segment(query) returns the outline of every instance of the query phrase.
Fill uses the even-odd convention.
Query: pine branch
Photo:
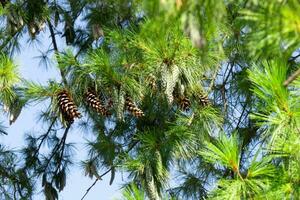
[[[289,59],[289,62],[293,62],[298,58],[300,57],[300,54],[297,55],[293,57],[290,58],[292,59]]]
[[[228,62],[227,67],[226,65],[226,70],[224,74],[225,77],[226,74],[228,69],[229,68],[228,74],[227,75],[224,80],[221,86],[220,86],[222,98],[224,106],[224,111],[226,114],[227,110],[227,102],[228,104],[226,97],[226,89],[225,87],[230,76],[233,70],[234,64],[234,62]],[[230,69],[229,67],[229,66],[230,64]]]
[[[238,129],[240,124],[242,121],[244,114],[246,110],[246,108],[248,104],[246,101],[244,105],[243,104],[243,109],[241,114],[238,120],[238,122],[236,126],[236,129]]]
[[[209,84],[209,89],[207,91],[208,95],[214,87],[217,75],[218,75],[218,72],[220,67],[217,67],[217,68],[214,73],[212,78],[211,79],[210,86]]]
[[[40,142],[32,157],[34,158],[35,157],[39,155],[39,152],[41,148],[43,143],[50,133],[56,121],[57,117],[55,117],[51,123],[45,134],[40,138],[38,138],[42,140]],[[28,166],[26,166],[25,165],[24,170],[28,169]]]
[[[24,25],[22,26],[9,37],[1,44],[0,48],[1,52],[9,42],[20,34],[20,31],[23,29]]]
[[[286,80],[283,85],[286,87],[296,79],[300,76],[300,67],[299,69],[286,79]]]
[[[50,132],[56,121],[57,117],[55,117],[51,123],[47,131],[43,137],[42,136],[41,142],[40,142],[36,151],[33,157],[34,157],[38,154],[41,147],[44,142],[45,138],[46,139]]]
[[[232,73],[234,65],[234,62],[228,62],[225,73],[223,74],[225,75],[228,69],[228,68],[230,64],[230,67],[228,73],[223,82],[223,86],[225,87],[225,85],[226,85],[231,73]]]
[[[22,193],[22,188],[20,188],[20,185],[22,180],[18,179],[15,174],[10,174],[8,173],[9,169],[6,170],[5,168],[1,166],[0,169],[0,173],[2,178],[6,178],[10,180],[12,182],[14,189],[14,197],[16,194],[16,192],[18,192],[20,196],[20,197],[24,198],[23,194]],[[17,199],[16,197],[15,199]]]
[[[52,152],[52,153],[45,166],[45,170],[47,168],[50,162],[54,156],[55,154],[60,148],[62,144],[64,145],[65,140],[69,130],[71,126],[71,124],[68,124],[68,126],[66,128],[62,138],[61,138],[60,142],[57,143]]]
[[[99,180],[101,180],[102,177],[109,173],[112,169],[116,167],[114,164],[111,168],[102,174],[97,178],[95,180],[91,186],[87,189],[85,193],[81,199],[82,200],[86,197],[89,192],[96,184]],[[134,141],[131,146],[130,146],[126,152],[127,153],[129,153],[135,146],[136,145],[137,145],[139,141]]]
[[[55,176],[57,174],[59,169],[60,169],[63,158],[65,146],[65,143],[67,136],[68,131],[70,127],[70,124],[66,129],[61,141],[62,145],[60,156],[59,158],[57,167],[54,173]],[[52,184],[54,180],[54,175],[51,182],[51,184]]]
[[[96,178],[92,185],[87,189],[85,193],[81,199],[82,200],[86,197],[89,192],[96,184],[100,179],[101,178],[107,174],[111,171],[113,167],[111,167],[111,168],[99,176],[99,178]]]
[[[47,21],[48,24],[51,37],[54,50],[57,55],[59,52],[56,40],[54,31],[53,26],[48,18]],[[60,68],[60,72],[62,80],[65,86],[66,84],[67,86],[67,80],[65,76],[65,72],[61,69]]]
[[[8,135],[8,133],[4,132],[6,131],[0,130],[0,133],[6,135]]]

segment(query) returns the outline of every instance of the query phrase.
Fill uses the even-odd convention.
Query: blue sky
[[[19,67],[19,71],[22,77],[28,80],[36,81],[42,84],[45,83],[49,79],[59,79],[59,74],[55,66],[51,66],[47,69],[39,65],[40,60],[34,57],[40,56],[39,50],[43,52],[48,48],[51,42],[48,31],[37,36],[41,43],[33,45],[28,45],[26,40],[28,38],[26,34],[26,39],[21,41],[22,46],[21,51],[15,55],[14,61]],[[86,149],[85,146],[85,142],[89,139],[93,139],[93,134],[81,132],[73,128],[68,135],[67,142],[71,142],[76,143],[75,164],[71,169],[67,180],[67,184],[64,190],[59,194],[60,200],[81,199],[87,188],[92,184],[94,180],[85,177],[83,171],[79,166],[79,162],[85,158]],[[24,145],[24,134],[30,132],[38,132],[42,130],[41,123],[37,123],[38,116],[38,112],[47,106],[43,103],[39,104],[32,104],[22,111],[17,121],[9,127],[8,122],[8,118],[2,118],[4,124],[7,128],[8,136],[0,136],[1,142],[10,148],[18,149]],[[122,183],[122,177],[120,173],[118,173],[112,186],[109,185],[110,174],[107,174],[102,181],[98,181],[96,185],[89,193],[85,199],[88,200],[111,200],[121,196],[119,189]],[[34,199],[41,200],[42,190],[39,182],[36,187],[39,194]],[[63,50],[62,42],[58,42],[59,50]],[[127,179],[125,175],[123,179]]]

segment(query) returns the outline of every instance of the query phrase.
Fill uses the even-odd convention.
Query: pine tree
[[[45,131],[41,130],[34,134],[26,135],[26,146],[17,152],[0,147],[0,199],[31,199],[39,191],[34,191],[32,184],[41,180],[46,199],[58,199],[59,193],[68,183],[68,170],[74,162],[71,155],[72,145],[68,143],[68,133],[70,129],[80,128],[95,135],[94,139],[88,142],[88,155],[82,163],[86,176],[96,179],[94,185],[108,173],[112,185],[118,171],[126,171],[129,175],[126,179],[127,186],[124,192],[124,199],[260,199],[300,199],[299,138],[299,37],[300,6],[298,0],[280,1],[233,0],[167,0],[161,1],[97,0],[76,0],[60,1],[48,0],[8,1],[2,0],[0,10],[1,17],[0,38],[0,105],[8,122],[13,123],[24,110],[42,102],[47,108],[40,113],[43,127],[48,126]],[[26,41],[39,45],[38,41],[44,34],[49,35],[49,49],[41,55],[43,61],[55,57],[53,66],[61,75],[42,84],[22,79],[13,60]],[[7,134],[5,129],[0,125],[0,134]],[[81,120],[73,121],[81,116],[79,110],[84,113]],[[42,61],[40,66],[47,66]],[[20,163],[18,157],[24,158]]]

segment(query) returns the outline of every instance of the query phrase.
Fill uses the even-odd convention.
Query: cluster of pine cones
[[[61,114],[62,112],[63,117],[67,122],[72,123],[75,118],[80,118],[81,116],[80,112],[79,112],[77,107],[68,91],[64,89],[60,91],[57,95],[58,104]],[[86,104],[98,113],[104,116],[110,116],[111,112],[108,110],[112,105],[112,100],[108,101],[108,105],[104,105],[103,101],[97,96],[94,90],[90,89],[85,93],[85,100]],[[132,100],[128,95],[125,99],[125,103],[124,108],[135,117],[143,117],[144,113]],[[174,95],[175,98],[181,110],[187,111],[190,109],[191,103],[190,99],[188,97],[181,95]],[[201,106],[209,106],[210,102],[207,95],[201,94],[196,96]]]
[[[176,101],[180,109],[184,111],[188,111],[189,110],[191,106],[191,102],[189,98],[188,97],[183,95],[179,95],[173,94]],[[198,102],[202,107],[206,107],[206,106],[210,105],[210,100],[209,100],[207,95],[203,94],[199,94],[193,97],[198,100]]]
[[[79,118],[82,116],[79,112],[77,107],[68,91],[64,89],[60,91],[57,95],[58,104],[61,114],[62,112],[63,117],[67,122],[71,123],[73,122],[75,118]],[[98,113],[104,116],[110,116],[111,114],[108,109],[108,108],[112,106],[112,100],[109,101],[107,106],[106,107],[103,103],[93,90],[89,89],[85,94],[85,98],[86,104]],[[126,110],[128,110],[132,115],[136,117],[140,117],[144,116],[144,114],[142,110],[137,107],[130,98],[129,96],[126,96],[125,105]]]

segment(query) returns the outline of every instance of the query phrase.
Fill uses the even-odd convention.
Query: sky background
[[[48,69],[45,69],[44,65],[40,65],[40,59],[35,57],[41,56],[41,52],[45,52],[51,44],[48,32],[41,32],[38,36],[39,43],[28,44],[28,37],[26,32],[25,36],[21,41],[21,45],[20,52],[15,53],[14,60],[19,67],[19,71],[22,77],[27,80],[31,80],[39,83],[44,84],[50,79],[60,80],[60,76],[54,61]],[[80,166],[80,160],[85,160],[87,150],[85,146],[86,141],[94,138],[93,134],[78,130],[75,128],[71,128],[71,131],[68,133],[67,142],[71,142],[76,143],[75,157],[74,166],[70,168],[70,173],[68,174],[66,186],[62,192],[58,195],[60,200],[74,200],[81,199],[87,189],[95,180],[84,176],[83,170]],[[41,122],[38,122],[38,112],[47,107],[46,103],[41,103],[39,104],[32,104],[25,109],[23,109],[19,117],[15,123],[9,126],[8,121],[8,116],[2,116],[1,120],[7,128],[6,131],[9,135],[1,135],[0,138],[1,142],[9,148],[17,150],[24,146],[24,139],[25,133],[37,132],[41,134],[43,129]],[[120,198],[121,193],[119,190],[123,182],[121,173],[116,173],[115,182],[110,186],[109,184],[110,174],[105,175],[102,181],[98,181],[97,183],[85,198],[85,200],[114,200]],[[34,199],[39,200],[44,199],[41,184],[38,182],[36,186],[36,191],[38,194]],[[60,51],[65,49],[66,47],[62,46],[61,38],[57,38]],[[53,55],[49,57],[53,62]],[[75,120],[75,123],[80,121]],[[124,180],[127,180],[124,175]],[[103,172],[99,172],[100,175]]]

